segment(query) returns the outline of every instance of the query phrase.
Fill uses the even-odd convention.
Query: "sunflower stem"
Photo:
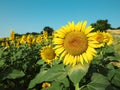
[[[75,90],[80,90],[79,87],[79,83],[75,84]]]

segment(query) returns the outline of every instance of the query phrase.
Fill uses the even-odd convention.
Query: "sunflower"
[[[100,47],[104,47],[106,45],[111,45],[113,41],[113,39],[112,35],[106,32],[103,32],[97,31],[94,37],[96,37],[94,39],[100,44],[96,45],[100,48]]]
[[[22,43],[26,43],[26,41],[27,37],[24,35],[23,34],[20,40],[21,45]]]
[[[48,32],[43,30],[43,38],[47,43],[48,41]]]
[[[113,37],[110,33],[106,33],[106,40],[107,38],[106,42],[108,46],[109,45],[113,44]]]
[[[104,47],[107,39],[106,38],[106,33],[104,32],[97,31],[94,37],[96,37],[94,39],[99,43],[98,47],[101,48],[99,47]]]
[[[9,40],[10,40],[14,41],[15,39],[15,32],[12,30],[10,30],[10,35]]]
[[[37,36],[36,41],[36,43],[42,43],[43,38],[42,35],[38,35],[40,36]]]
[[[29,34],[26,39],[26,41],[29,47],[30,45],[31,47],[31,43],[32,45],[35,41],[35,40],[34,36]]]
[[[47,46],[44,46],[41,51],[40,54],[42,59],[48,64],[49,64],[54,60],[55,60],[57,56],[56,55],[55,51],[52,47],[51,45]]]
[[[95,33],[90,32],[94,29],[90,26],[86,27],[87,21],[83,21],[85,22],[78,22],[75,26],[75,23],[73,22],[69,22],[66,26],[62,26],[60,29],[55,31],[54,34],[53,43],[55,44],[55,48],[54,48],[57,55],[60,55],[60,59],[62,59],[64,64],[67,65],[71,65],[73,66],[79,63],[84,64],[84,62],[90,63],[93,58],[94,55],[95,57],[97,53],[95,49],[97,44],[97,42],[94,38]]]

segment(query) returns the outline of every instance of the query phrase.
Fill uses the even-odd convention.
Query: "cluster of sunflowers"
[[[48,33],[45,31],[42,32],[44,33],[36,36],[30,35],[32,34],[24,35],[20,36],[22,37],[17,37],[16,38],[15,33],[12,29],[10,32],[10,37],[8,38],[3,38],[1,41],[1,46],[6,46],[8,49],[10,47],[9,43],[10,45],[11,41],[12,43],[13,41],[18,49],[21,44],[25,44],[25,43],[29,46],[30,46],[34,44],[42,44],[44,42],[48,42]]]
[[[1,42],[1,46],[6,46],[4,47],[10,48],[9,42],[8,40],[10,40],[10,42],[15,42],[17,48],[19,48],[21,44],[27,43],[28,46],[30,46],[34,44],[41,44],[45,43],[49,41],[49,45],[44,47],[43,48],[41,52],[41,56],[48,64],[52,62],[52,60],[56,58],[56,56],[60,56],[60,59],[64,59],[63,62],[66,65],[71,65],[73,66],[79,63],[84,64],[84,60],[85,61],[88,63],[90,63],[92,59],[93,61],[93,56],[96,56],[97,54],[95,48],[99,48],[103,47],[107,45],[111,45],[113,41],[112,35],[106,32],[102,32],[98,31],[96,32],[92,32],[93,28],[91,26],[87,27],[86,28],[87,21],[82,22],[78,22],[75,26],[75,23],[73,22],[69,22],[66,26],[62,26],[59,30],[54,31],[52,38],[53,39],[49,38],[48,33],[45,31],[43,31],[43,34],[37,36],[29,35],[25,36],[24,34],[22,37],[18,38],[15,37],[15,32],[13,31],[12,30],[9,38],[6,42]]]
[[[63,63],[66,65],[68,65],[68,64],[73,66],[79,63],[84,64],[83,62],[86,61],[88,63],[90,63],[92,59],[93,61],[93,56],[96,56],[97,52],[96,52],[95,48],[100,48],[105,46],[106,45],[111,45],[113,40],[112,36],[109,33],[105,32],[96,31],[98,32],[92,32],[93,28],[91,26],[87,27],[86,26],[87,22],[86,21],[84,22],[78,22],[75,26],[74,22],[68,23],[68,25],[64,26],[57,31],[56,30],[54,36],[53,41],[55,45],[56,43],[55,49],[55,53],[56,51],[57,55],[62,54],[60,55],[60,59],[61,59],[65,58],[64,59]]]
[[[9,49],[11,45],[11,43],[15,45],[17,49],[18,48],[21,48],[22,45],[25,44],[29,47],[34,47],[35,45],[40,46],[39,54],[44,63],[48,64],[50,67],[54,66],[54,62],[58,61],[60,62],[56,64],[58,64],[62,63],[63,65],[68,66],[73,68],[75,67],[79,68],[83,67],[87,64],[89,66],[95,56],[96,58],[97,54],[98,56],[97,49],[112,45],[113,41],[113,39],[112,35],[107,32],[99,32],[101,31],[94,32],[94,28],[91,27],[93,26],[85,26],[87,25],[87,21],[83,21],[85,22],[78,22],[76,25],[74,22],[70,22],[65,26],[63,26],[59,29],[54,31],[52,35],[53,36],[48,36],[48,33],[45,31],[43,31],[43,34],[37,35],[36,36],[30,35],[24,35],[20,37],[15,37],[15,33],[16,32],[12,31],[11,32],[9,39],[6,40],[6,42],[1,41],[1,47],[5,49]],[[50,83],[45,82],[42,86],[44,88],[52,86],[50,84]],[[80,90],[78,89],[79,87],[78,82],[74,84],[76,90]],[[30,88],[34,86],[35,85],[31,86],[31,82],[29,86]],[[74,82],[74,81],[71,76],[70,79],[73,80],[73,84]],[[73,70],[75,69],[71,69]]]

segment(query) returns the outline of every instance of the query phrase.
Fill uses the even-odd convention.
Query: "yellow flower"
[[[40,53],[41,56],[44,61],[48,64],[49,64],[54,60],[56,59],[56,55],[54,49],[53,50],[52,46],[48,45],[50,46],[47,46],[43,47]]]
[[[101,48],[99,47],[104,47],[106,40],[106,36],[105,32],[103,32],[97,31],[95,36],[94,37],[96,38],[94,38],[98,43],[98,47]]]
[[[9,40],[13,40],[11,41],[15,40],[15,32],[12,30],[10,30],[10,36]]]
[[[26,39],[28,46],[32,46],[30,45],[33,44],[35,41],[35,39],[33,35],[28,35],[27,37],[27,41]]]
[[[42,36],[40,34],[36,39],[36,43],[41,43],[42,41]]]
[[[5,46],[5,43],[3,42],[2,41],[1,46]]]
[[[88,62],[87,63],[91,62],[91,61],[96,54],[97,53],[95,49],[93,48],[96,48],[96,43],[97,43],[93,38],[95,33],[90,32],[94,29],[91,26],[87,27],[86,28],[87,21],[82,22],[84,23],[80,22],[78,22],[75,26],[74,22],[69,23],[65,26],[61,27],[58,31],[55,31],[53,39],[53,43],[55,44],[55,51],[57,55],[60,55],[60,59],[64,59],[63,63],[66,65],[71,65],[73,66],[79,63],[84,64],[84,61]],[[88,39],[91,38],[90,40]]]
[[[109,33],[97,31],[97,32],[94,37],[96,38],[94,38],[98,43],[97,47],[98,46],[99,47],[104,47],[107,43],[107,45],[111,45],[113,41],[112,35],[109,34]]]
[[[21,45],[22,43],[26,43],[26,37],[27,36],[23,35],[20,40]]]
[[[46,88],[51,86],[51,84],[46,82],[42,84],[42,88]]]
[[[106,33],[106,40],[107,38],[106,42],[108,46],[109,45],[113,44],[113,37],[110,33]]]
[[[43,30],[43,35],[44,37],[48,37],[48,32]]]
[[[43,30],[43,38],[44,38],[47,43],[48,41],[48,32]]]
[[[9,44],[10,43],[6,42],[6,47],[9,48],[10,48]]]
[[[16,48],[18,48],[20,47],[20,38],[18,39],[16,39],[16,44],[15,42]]]

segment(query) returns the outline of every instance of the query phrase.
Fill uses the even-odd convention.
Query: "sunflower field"
[[[111,34],[107,32],[93,31],[92,25],[87,27],[87,21],[83,21],[85,22],[79,22],[75,24],[74,22],[70,22],[66,25],[61,27],[60,29],[56,30],[51,34],[53,35],[48,35],[48,32],[44,31],[43,30],[43,34],[35,35],[27,34],[29,35],[16,36],[14,31],[10,31],[10,37],[6,38],[0,38],[0,90],[120,90],[120,54],[116,53],[114,49],[115,47],[113,43],[114,40],[112,35]]]

